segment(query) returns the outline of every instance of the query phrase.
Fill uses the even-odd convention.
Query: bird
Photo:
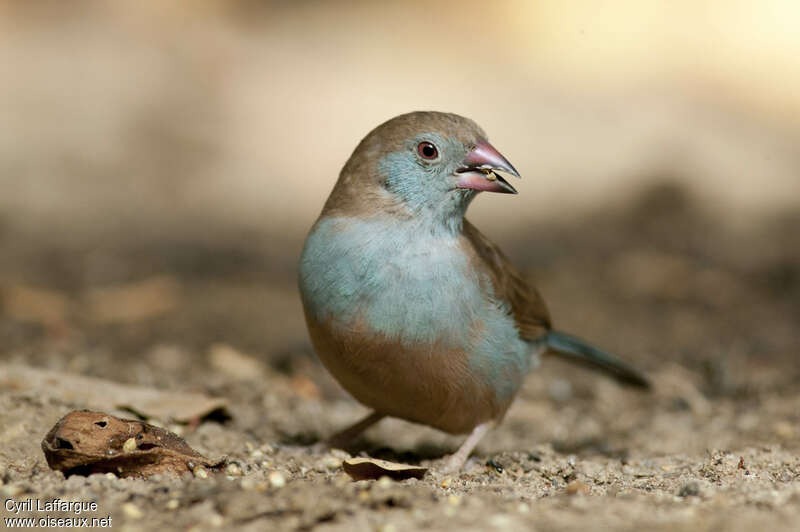
[[[501,174],[521,175],[491,143],[483,130],[472,120],[456,114],[433,111],[416,111],[391,118],[365,135],[343,167],[320,214],[306,238],[298,269],[298,284],[308,331],[314,349],[326,369],[355,399],[370,409],[370,414],[327,440],[341,447],[387,416],[433,427],[447,433],[468,435],[458,450],[444,460],[443,471],[459,472],[482,437],[501,422],[528,374],[545,354],[552,354],[602,370],[625,384],[647,389],[649,380],[626,362],[576,337],[553,329],[550,314],[541,295],[514,266],[504,253],[464,217],[470,202],[481,192],[516,194],[516,190]]]

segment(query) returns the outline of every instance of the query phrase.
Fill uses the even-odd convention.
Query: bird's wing
[[[526,340],[536,340],[542,337],[552,327],[549,312],[543,299],[537,290],[526,282],[520,273],[498,247],[482,234],[468,221],[464,219],[463,232],[479,263],[479,267],[485,270],[491,280],[495,297],[509,305],[521,337]]]

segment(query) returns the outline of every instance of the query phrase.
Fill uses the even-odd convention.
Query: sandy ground
[[[155,237],[143,242],[100,242],[90,249],[47,247],[0,232],[6,252],[0,259],[2,302],[0,363],[163,390],[199,392],[227,400],[226,413],[184,424],[168,419],[149,419],[181,434],[196,449],[210,458],[228,457],[226,472],[197,477],[126,480],[107,475],[66,477],[48,468],[39,445],[44,435],[63,414],[89,405],[50,386],[20,382],[0,373],[0,488],[3,501],[93,500],[99,508],[82,516],[111,518],[114,529],[137,530],[233,529],[238,530],[532,530],[797,530],[800,519],[800,405],[799,376],[800,246],[796,214],[783,213],[745,231],[732,232],[704,215],[679,188],[664,184],[614,215],[600,209],[567,225],[512,230],[502,244],[540,287],[559,327],[592,339],[644,368],[656,386],[646,395],[555,361],[546,361],[529,379],[502,426],[483,441],[462,474],[446,476],[436,471],[442,457],[456,448],[461,439],[397,420],[385,420],[346,450],[326,450],[319,441],[366,412],[332,381],[315,359],[307,339],[293,279],[293,258],[255,236],[228,235],[224,242],[196,244]],[[341,460],[358,454],[432,467],[423,480],[354,482],[341,470]],[[19,516],[69,516],[73,513],[33,511]]]

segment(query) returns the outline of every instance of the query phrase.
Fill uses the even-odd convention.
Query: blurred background
[[[449,110],[475,119],[524,176],[516,197],[482,195],[469,215],[540,287],[559,326],[594,339],[652,372],[674,363],[689,369],[704,393],[738,395],[791,389],[797,375],[797,318],[800,307],[800,6],[792,1],[564,2],[560,1],[356,2],[222,0],[109,2],[1,2],[0,7],[0,313],[0,358],[157,386],[202,384],[218,362],[219,345],[231,346],[299,379],[299,388],[324,397],[328,386],[311,353],[293,277],[302,241],[352,149],[371,128],[394,115],[413,110]]]

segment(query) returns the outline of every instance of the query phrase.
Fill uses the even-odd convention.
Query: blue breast
[[[366,220],[350,218],[322,218],[307,239],[300,263],[300,287],[306,309],[320,323],[339,323],[345,327],[354,320],[361,320],[374,332],[406,345],[434,344],[465,350],[471,366],[491,381],[499,396],[513,394],[519,385],[518,380],[509,376],[524,374],[530,366],[531,347],[519,338],[517,329],[505,303],[495,300],[486,288],[489,284],[469,263],[458,235],[447,233],[434,234],[410,220]]]

